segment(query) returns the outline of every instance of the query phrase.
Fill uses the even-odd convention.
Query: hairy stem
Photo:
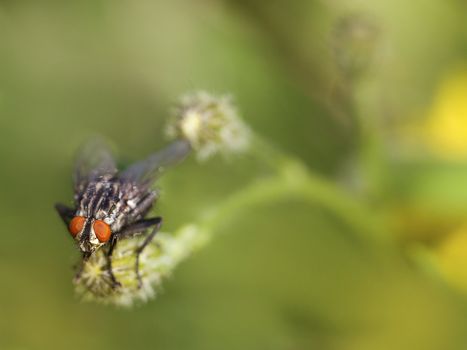
[[[217,230],[225,223],[257,206],[290,199],[303,200],[312,205],[320,206],[334,215],[349,227],[353,234],[362,235],[362,238],[376,240],[387,237],[374,213],[363,205],[340,189],[333,183],[308,171],[303,163],[286,155],[259,138],[255,138],[252,149],[254,156],[272,168],[276,174],[268,178],[255,181],[229,198],[219,205],[209,211],[203,220],[199,224],[205,231],[212,232]]]

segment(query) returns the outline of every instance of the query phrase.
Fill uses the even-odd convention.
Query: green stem
[[[259,206],[282,201],[293,200],[304,201],[309,204],[322,207],[344,223],[349,229],[349,234],[361,242],[386,240],[389,236],[373,211],[363,205],[340,189],[332,182],[310,172],[302,162],[287,155],[256,136],[252,143],[251,154],[259,161],[273,169],[274,174],[270,177],[254,181],[249,185],[234,194],[218,205],[208,210],[204,218],[194,224],[199,234],[188,236],[193,242],[183,245],[192,251],[203,247],[213,235],[235,219]],[[175,234],[176,239],[182,239],[185,227]]]
[[[373,213],[340,190],[332,183],[316,175],[310,173],[302,163],[284,155],[276,149],[268,146],[264,141],[256,140],[255,154],[263,161],[275,169],[276,173],[273,177],[254,182],[232,196],[219,206],[212,210],[202,223],[201,226],[210,231],[217,230],[225,222],[256,206],[282,200],[293,199],[304,200],[311,204],[321,206],[346,223],[353,232],[372,239],[384,237],[384,232],[381,231]]]

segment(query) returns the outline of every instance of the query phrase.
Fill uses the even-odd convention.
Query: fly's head
[[[105,219],[101,220],[96,219],[93,217],[88,217],[76,215],[70,222],[69,227],[69,231],[77,243],[79,248],[83,254],[90,255],[109,241],[112,234],[111,228]]]

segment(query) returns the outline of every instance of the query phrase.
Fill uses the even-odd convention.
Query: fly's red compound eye
[[[107,242],[110,238],[111,234],[111,230],[109,225],[103,221],[101,220],[96,220],[93,225],[93,229],[96,236],[101,243]]]
[[[79,216],[75,216],[71,221],[69,225],[69,230],[70,234],[74,237],[80,232],[81,232],[84,226],[86,219],[85,217]]]

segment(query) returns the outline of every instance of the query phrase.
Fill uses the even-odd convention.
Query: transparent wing
[[[116,165],[108,144],[102,138],[93,138],[81,146],[77,153],[75,162],[74,179],[75,192],[80,193],[84,190],[89,182],[96,179],[101,176],[106,175],[113,175],[117,173]]]
[[[124,181],[141,184],[140,185],[149,187],[158,177],[166,167],[174,165],[181,161],[190,153],[191,149],[190,144],[186,141],[180,140],[172,143],[165,148],[151,155],[145,159],[136,163],[135,163],[119,174],[119,177]]]

